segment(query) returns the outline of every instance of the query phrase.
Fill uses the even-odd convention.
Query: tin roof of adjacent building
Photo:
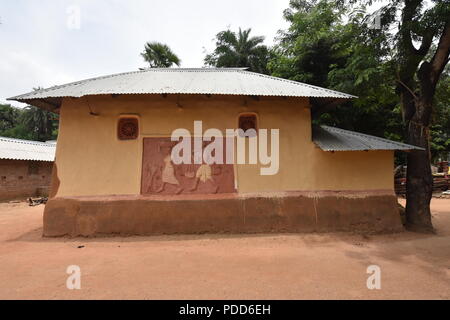
[[[378,137],[342,129],[328,126],[313,127],[313,141],[318,147],[325,151],[356,151],[379,150],[401,150],[405,151],[412,150],[425,150],[419,147]]]
[[[0,159],[23,160],[40,161],[44,161],[53,162],[55,158],[56,143],[51,143],[32,141],[9,138],[4,137],[0,137]]]
[[[267,96],[300,97],[326,98],[334,100],[355,98],[355,96],[307,84],[247,71],[243,68],[153,68],[139,71],[123,73],[94,78],[40,90],[13,97],[9,99],[45,108],[58,107],[63,97],[73,97],[77,98],[92,95],[119,94],[207,94],[230,95]]]

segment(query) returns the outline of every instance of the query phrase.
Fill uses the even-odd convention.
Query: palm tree
[[[263,43],[265,38],[261,36],[250,37],[251,29],[243,30],[240,28],[237,34],[230,30],[222,31],[216,35],[216,48],[212,54],[208,54],[205,58],[205,64],[216,67],[247,67],[251,71],[262,73],[268,73],[267,66],[269,59],[269,50]]]
[[[17,125],[20,112],[19,109],[15,108],[8,104],[0,104],[0,132],[10,129]]]
[[[55,139],[58,133],[56,133],[58,124],[57,115],[51,112],[43,110],[39,108],[32,106],[27,106],[24,110],[22,115],[21,120],[25,129],[29,132],[30,137],[32,140],[43,141]]]
[[[168,68],[174,65],[180,66],[181,61],[177,55],[165,44],[157,42],[146,42],[144,51],[141,55],[145,61],[149,63],[151,68]]]

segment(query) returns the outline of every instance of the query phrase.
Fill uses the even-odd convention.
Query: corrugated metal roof
[[[0,137],[0,159],[23,160],[42,161],[46,161],[53,162],[55,157],[56,143],[48,143],[32,141],[15,139],[3,137]]]
[[[360,133],[327,126],[313,127],[313,142],[324,151],[355,151],[378,150],[405,150],[403,151],[412,150],[425,150],[422,148],[373,136]]]
[[[80,81],[36,91],[10,98],[9,100],[24,101],[28,102],[32,99],[41,99],[67,97],[81,97],[89,95],[116,94],[210,94],[233,95],[268,96],[304,97],[317,97],[345,99],[356,98],[351,95],[302,83],[269,76],[247,71],[237,68],[202,68],[194,69],[172,68],[155,68],[138,71],[111,75]]]

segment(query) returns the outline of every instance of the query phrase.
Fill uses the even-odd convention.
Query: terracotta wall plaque
[[[245,131],[250,130],[248,129],[253,129],[257,130],[257,119],[256,115],[250,114],[244,114],[239,117],[239,128]]]
[[[139,134],[139,120],[136,118],[120,118],[118,124],[118,136],[119,140],[134,140],[138,138]]]
[[[234,185],[234,169],[232,164],[215,164],[211,165],[205,164],[186,164],[176,165],[172,163],[171,156],[172,149],[178,142],[172,142],[170,138],[145,138],[143,150],[143,162],[141,194],[148,195],[203,194],[232,193],[236,192]],[[226,146],[224,142],[224,156]],[[204,148],[208,143],[203,143]],[[194,155],[191,155],[193,160]]]

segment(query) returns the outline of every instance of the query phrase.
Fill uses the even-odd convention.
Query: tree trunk
[[[430,162],[429,129],[429,120],[432,108],[423,98],[418,101],[413,102],[416,111],[413,117],[408,122],[408,143],[424,148],[424,151],[414,150],[408,154],[407,181],[406,228],[413,231],[429,233],[434,232],[431,220],[430,204],[432,196],[433,181]]]
[[[398,89],[400,93],[402,107],[407,126],[408,143],[426,149],[422,151],[414,150],[408,154],[407,183],[406,226],[410,230],[422,232],[434,232],[431,220],[430,204],[432,196],[433,181],[430,162],[429,129],[433,100],[437,83],[449,59],[450,51],[450,20],[448,14],[443,21],[443,28],[429,28],[420,34],[423,38],[419,50],[414,47],[412,34],[417,33],[413,26],[418,26],[417,15],[419,14],[422,0],[407,0],[402,13],[402,20],[399,31],[400,38],[399,43],[400,64],[399,73],[399,84]],[[426,56],[430,50],[433,39],[438,33],[442,31],[437,47],[431,60],[427,61]],[[436,15],[436,19],[444,18],[444,16]]]

